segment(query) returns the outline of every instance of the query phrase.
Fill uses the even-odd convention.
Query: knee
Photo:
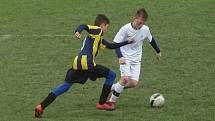
[[[121,76],[120,83],[120,84],[124,86],[129,82],[130,78],[129,76],[123,76],[122,78]]]
[[[128,83],[127,83],[126,87],[129,88],[133,88],[137,87],[138,83],[138,81],[132,81]]]

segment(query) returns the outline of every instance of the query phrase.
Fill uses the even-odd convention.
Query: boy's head
[[[133,18],[132,26],[136,29],[140,29],[145,23],[147,21],[148,15],[145,9],[143,8],[140,9],[136,11],[138,12],[136,12],[134,17]]]
[[[110,23],[108,18],[104,15],[103,14],[99,14],[99,16],[98,14],[94,22],[95,27],[96,26],[100,26],[103,32],[106,32],[108,28],[109,24]]]

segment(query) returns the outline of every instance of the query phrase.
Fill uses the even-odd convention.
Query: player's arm
[[[115,51],[116,54],[119,59],[119,64],[125,64],[126,63],[125,59],[122,54],[120,48],[116,48]]]
[[[83,24],[79,26],[78,27],[75,31],[75,34],[74,34],[76,38],[80,39],[81,37],[81,33],[83,30],[87,30],[85,31],[89,32],[89,27],[85,24]]]
[[[118,43],[111,43],[104,39],[102,40],[102,44],[105,45],[106,48],[111,49],[115,49],[125,45],[133,43],[135,40],[132,38],[130,38],[126,41],[125,41]]]
[[[114,40],[115,43],[118,43],[124,41],[126,36],[126,29],[127,31],[126,26],[123,26],[118,32],[115,37]],[[116,54],[119,59],[119,64],[125,64],[125,58],[124,58],[120,48],[116,48],[115,51]]]
[[[150,43],[150,44],[154,49],[157,53],[160,53],[160,49],[157,44],[154,38],[152,36],[152,39]]]
[[[120,48],[116,48],[115,51],[116,54],[118,58],[124,57],[123,56],[121,52]]]
[[[154,49],[156,52],[156,57],[159,61],[160,60],[161,54],[160,48],[159,47],[156,42],[154,38],[152,36],[152,39],[150,43],[150,44]]]
[[[148,27],[147,28],[148,32],[147,30],[147,39],[150,43],[150,44],[154,49],[156,52],[156,57],[159,61],[161,57],[161,53],[160,49],[157,44],[155,40],[152,36],[150,31]]]

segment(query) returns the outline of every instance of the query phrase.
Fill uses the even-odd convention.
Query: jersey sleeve
[[[150,31],[148,27],[147,28],[147,33],[146,37],[149,43],[150,42],[152,41],[152,36]]]
[[[127,40],[125,40],[126,34],[126,28],[124,25],[118,32],[115,37],[113,41],[116,43],[119,43]]]
[[[116,48],[115,51],[116,54],[118,58],[119,58],[123,57],[122,53],[120,49],[121,48]]]
[[[153,37],[150,43],[151,45],[157,53],[160,53],[160,49],[156,42],[154,38]]]
[[[101,45],[105,48],[111,49],[115,49],[128,44],[130,43],[128,41],[124,41],[119,43],[111,43],[106,40],[104,40],[103,38],[102,43]]]
[[[83,24],[79,26],[78,27],[75,31],[75,32],[79,32],[80,34],[83,30],[87,30],[85,31],[89,32],[89,26],[85,24]]]

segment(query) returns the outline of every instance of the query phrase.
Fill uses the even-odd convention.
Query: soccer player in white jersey
[[[136,41],[132,44],[127,45],[116,49],[116,53],[119,59],[120,69],[121,75],[121,79],[115,84],[112,87],[113,92],[112,95],[107,103],[113,107],[114,110],[115,108],[116,99],[117,99],[124,88],[133,88],[137,86],[139,79],[140,70],[141,66],[142,49],[143,41],[147,40],[155,50],[156,52],[156,57],[159,61],[160,60],[161,54],[160,50],[155,40],[152,36],[150,32],[149,27],[145,25],[145,23],[148,17],[148,15],[145,9],[141,7],[136,13],[134,17],[132,22],[124,25],[115,36],[114,41],[115,43],[119,43],[128,40],[128,38],[132,38]]]

